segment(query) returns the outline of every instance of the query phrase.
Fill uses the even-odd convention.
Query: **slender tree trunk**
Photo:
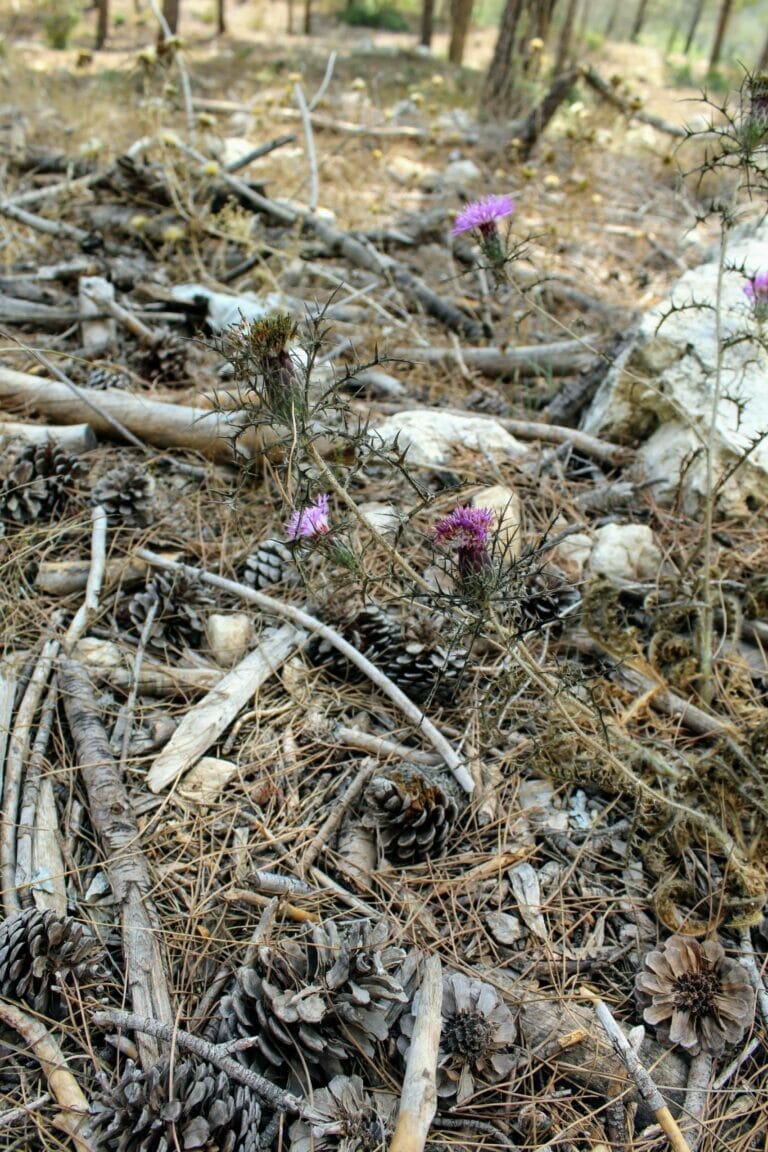
[[[97,24],[95,46],[97,50],[103,48],[108,35],[109,9],[109,0],[97,0]]]
[[[435,8],[435,0],[423,0],[421,14],[420,37],[420,44],[425,47],[430,48],[432,40],[433,32]]]
[[[451,64],[460,66],[463,60],[467,34],[469,30],[474,0],[450,0],[451,33],[449,46],[448,59]]]
[[[219,35],[223,35],[226,31],[225,4],[225,0],[217,0],[217,27]]]
[[[636,10],[635,17],[630,36],[630,41],[634,43],[638,39],[644,23],[648,4],[648,0],[639,0],[638,6]]]
[[[557,76],[564,70],[571,54],[574,24],[579,0],[568,0],[566,11],[560,33],[553,74]]]
[[[721,6],[719,11],[715,35],[709,62],[709,70],[715,69],[719,62],[726,33],[732,10],[733,0],[722,0]]]
[[[768,36],[767,36],[761,52],[760,58],[757,64],[756,70],[757,74],[768,70]]]
[[[698,26],[705,7],[706,0],[697,0],[691,18],[683,51],[686,56],[689,54],[691,49]]]
[[[505,0],[505,6],[502,14],[493,56],[483,85],[482,105],[497,106],[504,100],[505,91],[511,88],[513,67],[512,57],[523,4],[523,0]]]
[[[163,0],[162,11],[169,28],[172,35],[176,35],[178,28],[180,0]],[[163,38],[161,33],[161,39]]]
[[[542,0],[538,13],[535,35],[546,43],[550,29],[554,10],[557,0]]]
[[[304,0],[304,13],[303,30],[305,35],[310,35],[312,32],[312,0]]]
[[[618,16],[622,4],[622,0],[614,0],[607,23],[604,30],[604,36],[606,40],[610,39],[615,29]]]

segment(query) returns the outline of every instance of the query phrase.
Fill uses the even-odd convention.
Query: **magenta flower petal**
[[[452,235],[456,236],[473,229],[479,229],[511,214],[515,211],[515,204],[509,195],[491,195],[480,200],[471,202],[464,207],[458,214],[452,228]]]
[[[752,304],[766,304],[768,301],[768,272],[763,273],[757,273],[755,276],[748,278],[747,282],[744,287],[744,292]]]
[[[329,495],[322,495],[312,504],[300,510],[295,510],[285,527],[286,536],[290,540],[296,540],[302,538],[311,538],[330,532],[329,511]]]
[[[468,506],[458,506],[454,511],[440,521],[434,529],[434,540],[439,543],[452,543],[461,548],[481,548],[487,545],[494,520],[494,513],[491,509]]]

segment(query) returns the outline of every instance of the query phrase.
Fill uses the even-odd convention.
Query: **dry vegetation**
[[[598,996],[627,1028],[643,1020],[633,987],[643,956],[674,933],[716,938],[762,982],[768,957],[766,902],[765,522],[715,524],[718,648],[711,685],[700,684],[696,626],[701,584],[701,524],[634,483],[631,448],[530,437],[521,461],[468,450],[437,469],[356,452],[354,428],[403,408],[461,409],[511,420],[568,422],[562,398],[615,353],[614,340],[698,258],[711,230],[675,177],[674,137],[621,116],[580,85],[528,157],[472,114],[478,77],[381,41],[369,51],[331,27],[310,44],[259,30],[205,46],[194,22],[183,58],[194,96],[194,140],[186,120],[179,64],[136,53],[137,28],[130,14],[110,53],[87,59],[9,41],[0,65],[3,201],[54,188],[28,211],[100,239],[46,234],[6,215],[2,218],[2,369],[50,380],[55,365],[100,409],[116,396],[236,412],[242,403],[199,307],[183,307],[170,288],[191,281],[221,293],[269,292],[312,333],[307,317],[321,313],[323,370],[341,383],[314,453],[272,422],[242,439],[239,467],[151,439],[134,447],[104,433],[62,484],[19,468],[13,442],[3,456],[5,536],[0,542],[0,601],[10,722],[0,851],[6,916],[36,905],[73,918],[100,942],[97,969],[38,942],[40,1000],[21,988],[34,945],[0,926],[0,991],[55,1038],[88,1101],[106,1097],[132,1057],[146,1068],[157,1055],[137,1033],[93,1022],[94,1011],[137,1006],[127,933],[149,923],[156,971],[144,976],[149,1014],[213,1042],[231,1039],[264,995],[241,976],[243,967],[280,983],[287,960],[301,952],[324,1002],[323,1043],[339,1026],[326,968],[340,947],[318,927],[386,919],[404,1003],[413,995],[417,955],[439,955],[445,970],[490,983],[515,1017],[504,1079],[478,1072],[467,1099],[441,1102],[427,1148],[666,1148],[671,1135],[638,1098],[592,1009]],[[285,616],[222,585],[166,583],[155,600],[140,597],[157,571],[139,553],[147,550],[309,611],[360,645],[362,601],[381,605],[422,659],[401,681],[472,773],[472,797],[456,783],[431,742],[385,692],[301,632],[205,746],[202,771],[180,754],[165,787],[148,788],[172,736],[227,673],[205,636],[209,614],[247,613],[246,648],[272,638]],[[647,1037],[639,1049],[689,1142],[701,1152],[757,1152],[767,1146],[766,990],[741,1040],[711,1061]],[[256,146],[289,132],[297,136],[237,174],[267,200],[306,204],[312,180],[293,85],[312,98],[334,48],[340,51],[314,126],[320,206],[333,212],[336,232],[362,234],[475,324],[479,339],[456,338],[398,285],[396,270],[362,268],[324,234],[233,199],[222,175],[236,137]],[[0,1009],[0,1089],[3,1109],[32,1108],[0,1119],[2,1148],[71,1148],[62,1116],[80,1149],[100,1146],[87,1125],[72,1123],[74,1083],[59,1089],[27,1033]],[[436,522],[492,484],[517,494],[523,515],[489,607],[434,570],[454,568],[432,541]],[[652,527],[664,562],[623,586],[585,577],[571,552],[551,550],[566,528],[589,532],[613,520]],[[490,291],[467,240],[450,244],[450,224],[464,197],[502,191],[515,197],[510,283]],[[390,1020],[368,1052],[346,1032],[345,1072],[399,1098],[405,1071],[399,1024]],[[111,279],[123,310],[108,348],[95,357],[84,347],[76,279],[83,274]],[[619,65],[630,91],[643,86],[653,112],[679,124],[698,110],[652,82],[652,57],[618,50],[594,62],[606,76]],[[404,823],[422,808],[428,831],[449,811],[450,831],[410,859],[373,800],[372,778],[396,790]],[[284,536],[289,515],[329,491],[334,532],[291,558],[258,548]],[[510,349],[577,339],[561,367],[550,352],[493,378],[473,369],[474,346]],[[316,1069],[292,1026],[273,1083],[300,1095],[325,1084],[327,1052]],[[77,638],[71,630],[94,559],[93,504],[108,510],[104,585]],[[124,1149],[198,1147],[172,1114],[144,1144],[123,1115]],[[6,386],[3,419],[71,422]],[[398,534],[372,533],[351,508],[373,501],[394,506]],[[452,156],[476,163],[480,178],[456,189],[441,179]],[[299,1144],[266,1104],[258,1126],[281,1148]],[[375,1148],[390,1139],[374,1129],[317,1147]],[[97,804],[93,760],[113,765],[107,812]],[[202,1093],[201,1113],[234,1091],[235,1079]],[[37,831],[31,873],[19,872],[32,827]],[[253,1047],[239,1057],[261,1073],[269,1066]],[[419,349],[446,348],[443,363],[421,362]],[[401,769],[403,743],[423,780]],[[9,297],[31,306],[27,318],[11,314]],[[120,416],[141,442],[147,427]],[[231,1147],[212,1131],[204,1148]],[[201,165],[178,141],[209,158]]]

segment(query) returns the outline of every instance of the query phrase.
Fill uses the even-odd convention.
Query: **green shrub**
[[[400,11],[391,4],[384,3],[380,4],[373,0],[353,0],[340,14],[341,21],[349,25],[367,27],[397,32],[410,30],[407,21]]]
[[[67,48],[70,36],[79,20],[78,14],[70,0],[47,0],[39,5],[45,38],[49,47],[56,50],[63,50]]]

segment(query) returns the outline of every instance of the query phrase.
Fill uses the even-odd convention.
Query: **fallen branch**
[[[565,340],[546,344],[523,346],[503,351],[497,348],[461,348],[461,357],[468,368],[475,369],[488,377],[510,378],[516,376],[528,377],[549,374],[554,376],[575,374],[591,366],[595,359],[595,353],[590,350],[588,342],[591,338],[586,336],[583,340]],[[456,364],[456,350],[452,347],[409,347],[394,348],[391,354],[393,359],[449,366]]]
[[[96,445],[97,439],[93,429],[88,423],[67,425],[47,425],[2,421],[0,425],[0,437],[26,444],[40,444],[50,440],[66,451],[79,454],[91,451]]]
[[[424,959],[419,990],[419,1003],[415,1018],[412,1039],[407,1059],[397,1121],[389,1152],[423,1152],[429,1130],[437,1108],[437,1062],[442,1020],[442,970],[439,956],[434,955]]]
[[[239,1083],[243,1084],[276,1110],[301,1115],[303,1111],[303,1101],[298,1097],[278,1087],[270,1081],[252,1071],[222,1051],[223,1046],[215,1045],[172,1024],[166,1024],[158,1020],[119,1010],[110,1010],[94,1013],[92,1020],[97,1027],[114,1026],[147,1034],[196,1055],[202,1060],[213,1064]]]
[[[111,752],[108,737],[95,710],[93,688],[83,668],[72,659],[60,660],[59,682],[71,735],[75,744],[76,758],[88,795],[90,820],[103,849],[106,870],[115,900],[120,908],[126,985],[136,1010],[173,1027],[175,1019],[166,977],[166,966],[159,946],[160,934],[156,916],[149,898],[152,880],[146,859],[140,847],[140,833],[131,803],[117,765]],[[139,1044],[141,1062],[146,1071],[158,1060],[158,1045],[143,1038]]]
[[[157,567],[180,572],[256,604],[266,612],[289,620],[298,626],[327,640],[389,697],[426,737],[438,752],[463,789],[471,795],[474,785],[471,776],[461,759],[438,730],[420,709],[387,677],[333,629],[303,610],[273,598],[246,586],[194,567],[165,560],[157,554],[145,549],[138,549],[136,555]]]
[[[234,669],[222,676],[214,689],[186,714],[166,746],[155,760],[146,778],[146,784],[151,792],[158,793],[174,781],[201,756],[232,722],[237,714],[267,680],[306,638],[306,634],[289,625],[265,634],[254,651],[247,654]]]
[[[628,120],[636,119],[651,126],[664,133],[683,139],[687,134],[686,129],[654,115],[643,111],[641,107],[635,107],[620,96],[610,83],[605,80],[590,66],[580,72],[583,80],[600,96],[623,113]]]
[[[63,1111],[53,1119],[54,1126],[69,1135],[79,1152],[95,1152],[95,1146],[86,1134],[89,1126],[90,1106],[76,1079],[67,1067],[65,1058],[57,1042],[41,1021],[25,1012],[16,1005],[0,1000],[0,1020],[19,1034],[25,1042],[25,1046],[37,1059],[46,1078],[50,1091]]]
[[[597,1017],[610,1039],[613,1049],[623,1062],[636,1085],[641,1097],[652,1110],[658,1123],[667,1137],[673,1152],[692,1152],[660,1091],[610,1012],[606,1004],[600,999],[589,994]]]
[[[63,649],[68,653],[86,630],[99,608],[99,599],[104,577],[106,562],[107,514],[99,504],[92,508],[91,558],[83,602],[71,622],[62,642]]]
[[[249,431],[243,432],[242,424],[236,416],[223,415],[207,410],[153,400],[125,392],[99,393],[98,412],[62,383],[0,367],[0,398],[27,411],[36,411],[64,423],[88,422],[97,432],[111,437],[115,431],[113,420],[119,421],[130,433],[155,446],[188,449],[201,452],[215,460],[231,463],[239,456],[250,460],[257,452],[257,437]],[[236,447],[233,441],[239,437]]]

